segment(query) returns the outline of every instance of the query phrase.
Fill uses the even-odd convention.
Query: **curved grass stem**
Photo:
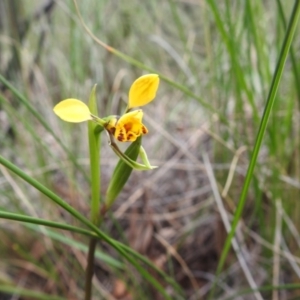
[[[279,57],[273,77],[268,96],[263,115],[260,122],[260,126],[258,131],[253,149],[252,156],[249,164],[244,183],[239,201],[233,218],[231,230],[228,235],[218,264],[216,275],[216,279],[211,290],[209,299],[213,299],[214,292],[218,277],[224,266],[231,244],[233,238],[244,208],[245,206],[249,187],[252,179],[258,156],[262,143],[263,139],[272,110],[282,74],[284,69],[285,64],[298,22],[300,14],[300,1],[296,0],[292,12]]]

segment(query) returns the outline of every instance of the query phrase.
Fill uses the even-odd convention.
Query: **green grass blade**
[[[16,166],[4,158],[0,154],[0,163],[23,179],[38,190],[67,211],[73,216],[80,221],[97,234],[97,236],[114,248],[117,252],[133,265],[144,278],[148,281],[167,299],[171,299],[161,284],[136,261],[133,257],[129,255],[125,248],[105,234],[96,226],[75,209],[50,190],[33,178],[29,176]]]
[[[226,298],[223,300],[233,300],[239,298],[240,296],[250,294],[256,291],[264,292],[264,291],[283,290],[283,291],[290,290],[299,290],[300,288],[300,284],[285,284],[287,285],[272,286],[274,285],[262,286],[254,290],[252,289],[246,289],[234,294],[235,295]],[[296,299],[298,298],[293,298]]]
[[[271,78],[270,69],[269,71],[268,61],[263,48],[264,40],[262,40],[262,36],[258,33],[260,29],[256,23],[255,20],[255,12],[253,12],[253,3],[251,0],[247,0],[245,4],[245,18],[247,18],[249,25],[249,32],[250,34],[253,38],[253,42],[256,50],[257,56],[257,60],[256,64],[259,75],[259,77],[262,82],[261,84],[263,88],[262,91],[262,95],[264,99],[267,96],[265,92],[264,85],[265,87],[265,81]]]
[[[232,68],[233,66],[233,71],[236,75],[236,81],[237,79],[236,88],[236,92],[239,104],[240,106],[242,102],[241,93],[242,95],[242,89],[246,94],[249,102],[251,106],[254,118],[257,123],[258,121],[258,112],[256,106],[254,102],[253,95],[247,86],[243,71],[238,60],[238,56],[236,52],[237,45],[235,45],[235,41],[232,36],[231,37],[232,32],[227,33],[225,29],[224,23],[221,18],[218,8],[214,0],[209,0],[208,2],[214,15],[215,21],[227,50],[231,60]],[[231,23],[230,24],[229,28],[232,28]],[[228,2],[227,5],[228,8]],[[230,16],[229,18],[230,22]]]
[[[88,251],[88,247],[84,244],[65,235],[60,234],[60,233],[47,228],[45,229],[47,230],[42,231],[40,227],[32,225],[33,224],[26,224],[26,227],[30,228],[30,229],[40,233],[44,234],[54,240],[58,241],[62,243],[80,250],[87,253]],[[96,250],[95,255],[95,257],[104,262],[108,265],[115,268],[123,270],[125,267],[123,263],[108,255],[98,250]],[[95,238],[95,234],[90,234]]]
[[[61,223],[46,220],[28,216],[20,214],[13,213],[0,210],[0,218],[12,220],[26,223],[26,227],[36,231],[41,232],[51,238],[81,250],[87,252],[87,246],[66,236],[50,230],[46,229],[42,231],[40,227],[35,225],[41,225],[54,228],[65,230],[81,234],[95,238],[97,237],[95,233],[91,231],[81,228]],[[96,257],[101,260],[105,262],[111,266],[117,268],[124,268],[122,263],[107,255],[96,250]]]
[[[34,227],[29,224],[35,224],[69,231],[82,234],[87,236],[96,237],[98,236],[92,231],[62,223],[55,222],[37,218],[32,217],[20,214],[13,213],[0,210],[0,218],[17,221],[21,222],[28,223],[26,226],[36,231],[42,231],[38,227]],[[136,252],[129,247],[118,242],[119,246],[138,259],[153,269],[157,272],[163,277],[165,281],[175,286],[177,290],[180,289],[174,281],[158,268],[154,265],[146,258],[140,254]],[[49,237],[57,239],[65,243],[66,237],[61,235],[56,232],[50,231],[51,230],[46,230],[47,233],[49,233]],[[57,238],[57,236],[61,236],[63,238]],[[98,254],[98,258],[102,259],[101,258]],[[118,262],[119,267],[120,262]],[[113,264],[116,266],[116,263]]]
[[[299,85],[300,79],[300,75],[298,69],[295,55],[294,50],[292,45],[290,51],[290,55],[292,66],[293,72],[295,79],[295,87],[297,91],[298,100],[299,106],[299,110],[300,108],[300,83]],[[287,26],[283,9],[282,4],[280,0],[275,1],[277,2],[279,13],[280,18],[282,22],[284,28],[285,30]]]
[[[44,119],[35,109],[29,102],[27,98],[20,93],[15,87],[0,74],[0,82],[10,90],[21,102],[26,108],[43,126],[53,137],[68,155],[71,160],[78,169],[80,170],[87,181],[89,180],[86,173],[83,169],[81,165],[78,164],[76,159],[72,153],[63,143]]]
[[[91,224],[86,218],[70,205],[54,193],[39,182],[24,172],[15,165],[10,162],[0,155],[0,163],[20,177],[38,190],[42,193],[48,197],[57,204],[63,208],[76,218],[93,230],[95,227],[93,224],[91,227]]]
[[[95,233],[91,231],[81,228],[62,223],[55,222],[37,218],[24,215],[20,214],[13,213],[0,210],[0,218],[5,219],[17,221],[26,223],[26,227],[39,232],[46,233],[50,238],[58,240],[66,244],[74,246],[78,249],[87,251],[87,247],[81,243],[78,242],[56,232],[52,231],[48,229],[41,231],[40,227],[33,225],[41,225],[54,228],[65,230],[81,234],[95,238],[97,237]],[[98,251],[96,253],[96,257],[104,261],[114,267],[121,268],[122,264],[118,261],[107,255]]]
[[[226,258],[230,248],[232,239],[233,237],[244,208],[248,191],[255,167],[262,142],[270,116],[275,99],[279,84],[283,71],[284,67],[289,51],[297,25],[299,19],[300,13],[300,1],[295,1],[295,2],[283,43],[273,78],[269,92],[266,105],[264,111],[260,124],[253,150],[251,159],[249,164],[244,183],[241,194],[232,223],[232,228],[226,240],[217,269],[217,276],[219,275],[225,263]],[[216,280],[210,294],[210,299],[213,299],[214,289],[216,284]]]
[[[96,236],[94,232],[67,224],[51,221],[46,220],[21,214],[18,214],[0,210],[0,218],[12,220],[22,222],[40,225],[46,226],[59,229],[65,230],[82,234],[88,236],[94,237]]]
[[[19,295],[27,298],[28,299],[50,300],[66,300],[66,298],[64,298],[57,296],[53,296],[39,292],[37,292],[27,289],[21,288],[17,286],[4,285],[0,285],[0,291],[4,293],[14,295],[14,296]]]

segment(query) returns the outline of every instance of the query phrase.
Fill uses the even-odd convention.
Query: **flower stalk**
[[[99,215],[100,207],[100,152],[100,134],[98,134],[96,129],[98,125],[94,122],[88,122],[88,137],[89,143],[90,163],[91,185],[91,213],[90,217],[91,221],[94,225],[99,226],[100,224],[100,213]],[[90,240],[87,261],[86,273],[85,286],[85,300],[90,300],[92,296],[92,281],[94,273],[94,266],[95,252],[97,244],[97,239],[92,237]],[[96,116],[98,114],[97,110],[96,93],[96,84],[92,90],[90,95],[89,102],[88,113],[92,116],[94,116],[98,119]],[[84,109],[86,110],[86,106]]]

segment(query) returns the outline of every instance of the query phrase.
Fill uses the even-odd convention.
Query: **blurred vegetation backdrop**
[[[130,85],[137,77],[150,72],[162,75],[156,100],[144,109],[144,121],[150,133],[142,140],[151,162],[160,168],[149,171],[134,171],[100,228],[109,236],[139,252],[178,283],[180,290],[160,279],[154,271],[149,269],[149,273],[160,282],[171,299],[299,299],[300,295],[300,67],[300,35],[297,27],[253,173],[231,247],[223,267],[216,272],[233,217],[240,200],[245,178],[268,97],[273,77],[295,2],[291,0],[245,0],[241,1],[189,0],[160,0],[144,1],[92,0],[78,1],[79,16],[72,0],[0,0],[0,154],[58,195],[83,215],[89,217],[89,156],[86,124],[70,124],[62,122],[53,112],[53,107],[62,99],[74,97],[87,103],[91,89],[96,83],[99,115],[122,114],[126,105]],[[0,164],[0,232],[1,238],[0,299],[83,299],[88,237],[72,232],[6,219],[4,213],[9,212],[81,227],[80,222]],[[93,299],[165,299],[162,294],[105,241],[99,241],[96,253]],[[108,139],[103,135],[101,147],[101,195],[104,195],[118,159],[108,146]],[[102,45],[91,34],[111,48]]]

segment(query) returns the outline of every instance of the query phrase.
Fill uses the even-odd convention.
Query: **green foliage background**
[[[124,110],[130,85],[138,76],[151,71],[161,75],[161,83],[156,100],[145,108],[145,122],[151,133],[142,140],[152,165],[158,165],[159,169],[147,172],[134,172],[101,228],[105,233],[147,257],[181,286],[181,293],[164,281],[163,286],[172,299],[208,299],[227,235],[224,214],[231,222],[241,197],[249,164],[253,153],[278,60],[283,57],[281,50],[295,1],[226,1],[166,1],[100,1],[94,0],[78,1],[79,10],[86,25],[95,36],[113,50],[101,46],[85,31],[72,1],[0,0],[0,124],[0,143],[1,155],[58,195],[83,216],[89,217],[90,203],[87,126],[63,123],[52,112],[52,107],[62,99],[73,97],[87,102],[92,88],[96,83],[99,115],[121,114]],[[251,183],[241,210],[240,224],[234,231],[245,262],[259,292],[255,293],[233,246],[227,257],[212,299],[238,299],[237,294],[245,292],[250,299],[292,299],[299,296],[299,268],[300,132],[299,29],[298,25],[280,82],[253,174],[249,178]],[[1,165],[0,170],[1,254],[0,290],[6,296],[17,292],[30,299],[82,299],[84,288],[83,275],[85,269],[87,237],[76,233],[35,225],[6,220],[6,213],[10,212],[82,228],[82,223]],[[121,282],[126,285],[125,292],[133,299],[161,299],[158,291],[140,271],[134,271],[121,255],[101,241],[97,251],[97,266],[94,299],[118,298],[114,287]],[[101,196],[105,195],[117,158],[108,146],[104,134],[101,143]]]

